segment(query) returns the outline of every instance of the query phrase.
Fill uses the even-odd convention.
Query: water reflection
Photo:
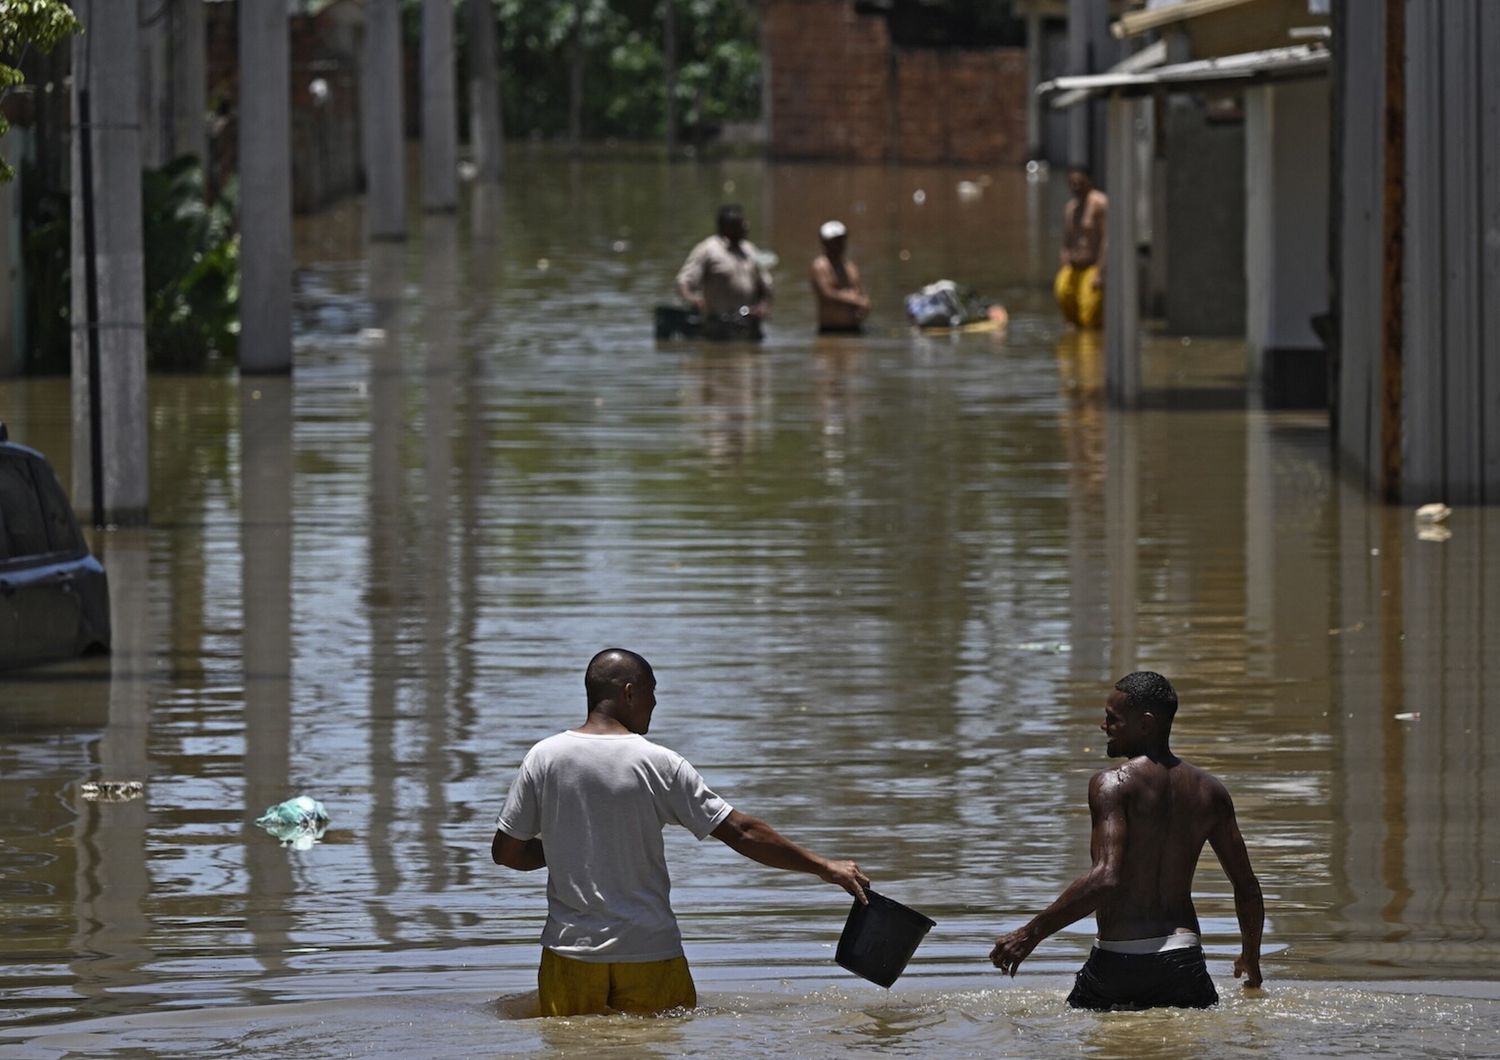
[[[240,382],[240,550],[242,561],[244,749],[244,803],[240,825],[245,852],[248,895],[246,925],[253,939],[255,961],[270,975],[286,972],[285,952],[294,924],[286,902],[294,895],[293,854],[263,833],[253,822],[268,808],[302,792],[292,790],[293,782],[314,779],[292,776],[292,604],[294,437],[292,382],[288,377],[268,377]]]
[[[150,594],[149,537],[141,530],[112,532],[100,541],[100,557],[109,574],[113,650],[108,688],[108,722],[93,745],[92,779],[147,782],[146,797],[123,802],[85,802],[75,786],[83,777],[58,778],[73,782],[73,802],[78,816],[73,830],[77,862],[74,886],[76,933],[71,941],[73,991],[97,1012],[126,1010],[116,991],[147,981],[143,972],[156,952],[148,912],[150,893],[148,823],[153,777],[148,753],[151,692],[150,663],[159,631],[153,628]]]
[[[1087,951],[1087,925],[1048,941],[1015,982],[999,982],[983,961],[995,933],[1051,898],[1086,861],[1086,776],[1104,762],[1095,727],[1108,682],[1138,665],[1164,669],[1183,691],[1179,749],[1226,778],[1269,897],[1268,1000],[1241,1000],[1225,975],[1236,936],[1228,885],[1206,860],[1196,895],[1225,1008],[1174,1028],[1189,1050],[1226,1039],[1276,1053],[1382,1045],[1414,1052],[1418,1027],[1449,1049],[1500,1021],[1463,980],[1490,979],[1500,936],[1493,813],[1500,738],[1485,717],[1500,636],[1493,565],[1500,519],[1460,510],[1447,542],[1418,541],[1408,512],[1375,508],[1333,476],[1321,418],[1245,407],[1242,352],[1219,344],[1147,343],[1150,407],[1123,415],[1102,406],[1098,345],[1057,325],[1047,299],[1055,193],[999,173],[978,199],[949,197],[951,170],[554,162],[518,157],[514,177],[399,245],[357,243],[360,224],[326,218],[304,242],[309,292],[347,301],[365,328],[303,334],[290,380],[152,382],[154,528],[103,535],[119,638],[115,656],[3,679],[0,836],[10,865],[0,915],[27,931],[0,935],[0,976],[17,1029],[0,1029],[1,1052],[31,1025],[120,1012],[153,1015],[128,1041],[173,1052],[230,1032],[266,1055],[296,1047],[269,1006],[321,994],[340,1000],[307,1013],[350,1052],[409,1052],[413,1020],[455,1054],[536,1048],[698,1052],[990,1049],[1146,1054],[1161,1044],[1158,1023],[1076,1020],[1060,1008],[1065,982]],[[653,657],[663,678],[657,727],[724,795],[812,846],[860,858],[883,888],[940,921],[895,992],[875,998],[830,963],[844,900],[706,845],[669,839],[677,904],[707,1010],[684,1021],[498,1025],[488,1000],[533,986],[543,882],[491,867],[485,847],[504,784],[528,744],[575,721],[583,703],[576,671],[596,647],[620,640]],[[783,261],[774,329],[758,349],[654,343],[648,312],[731,183]],[[817,339],[802,270],[826,217],[842,216],[878,306],[867,336]],[[899,296],[945,272],[1003,297],[1014,313],[1007,335],[916,340],[899,326]],[[67,462],[66,385],[0,383],[6,417]],[[325,843],[289,853],[246,821],[306,785],[335,818]],[[82,804],[75,784],[121,771],[148,780],[141,803]],[[1327,984],[1398,977],[1403,995],[1346,994]]]

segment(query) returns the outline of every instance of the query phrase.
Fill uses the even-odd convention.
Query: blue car
[[[101,563],[91,554],[67,498],[48,462],[38,451],[10,442],[4,425],[0,423],[0,670],[73,657],[91,651],[108,651],[111,639],[107,576]]]

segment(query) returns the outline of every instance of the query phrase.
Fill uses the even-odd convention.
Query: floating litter
[[[1445,521],[1451,514],[1452,509],[1448,505],[1438,502],[1421,505],[1415,512],[1415,518],[1418,523],[1439,523]]]
[[[1421,716],[1420,712],[1405,712],[1392,715],[1395,720],[1409,721],[1419,720]]]
[[[107,802],[126,802],[141,798],[144,793],[144,784],[140,781],[87,781],[80,786],[80,795],[88,801]]]
[[[328,814],[321,801],[302,795],[268,808],[255,823],[281,842],[283,846],[298,850],[308,850],[324,836],[329,822]]]

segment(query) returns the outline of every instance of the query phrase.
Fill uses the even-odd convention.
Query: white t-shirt
[[[670,884],[661,831],[667,823],[684,826],[701,841],[730,815],[732,808],[709,789],[698,772],[678,753],[633,734],[589,734],[567,731],[541,741],[528,751],[497,820],[497,829],[518,840],[542,838],[548,870],[548,916],[540,943],[566,957],[595,962],[645,962],[683,956],[681,934],[669,902]]]

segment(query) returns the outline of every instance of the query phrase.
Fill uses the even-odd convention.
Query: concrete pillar
[[[172,149],[175,156],[190,155],[199,159],[207,166],[208,158],[206,68],[206,12],[204,0],[175,0],[171,5],[170,45],[172,78]]]
[[[495,10],[491,0],[465,0],[469,16],[470,58],[470,143],[476,170],[476,179],[483,183],[499,182],[503,173],[503,126],[500,99]]]
[[[149,487],[141,215],[138,42],[137,13],[134,4],[98,3],[79,11],[89,29],[74,38],[73,123],[79,134],[72,137],[72,341],[73,499],[80,516],[99,525],[144,523],[148,515]]]
[[[275,2],[243,2],[239,4],[240,115],[239,140],[241,239],[241,271],[239,364],[242,374],[291,371],[291,280],[292,258],[289,68],[289,34],[286,6]]]
[[[1119,49],[1108,31],[1109,19],[1108,0],[1068,0],[1068,73],[1078,75],[1101,72],[1113,64]],[[1068,119],[1068,164],[1090,166],[1098,180],[1105,152],[1103,102],[1090,101],[1070,108]]]
[[[421,52],[422,132],[422,200],[424,209],[433,212],[454,211],[457,207],[457,186],[455,68],[452,0],[423,0]]]
[[[1114,94],[1108,101],[1108,150],[1107,169],[1110,191],[1106,230],[1105,287],[1105,325],[1106,392],[1111,405],[1127,408],[1137,406],[1141,387],[1140,368],[1139,299],[1137,265],[1138,220],[1137,199],[1141,191],[1135,131],[1137,113],[1141,103]]]
[[[363,110],[364,165],[367,189],[366,216],[367,233],[371,239],[404,239],[406,235],[406,206],[401,33],[399,0],[369,0],[366,13],[365,50],[362,72],[361,102]]]
[[[22,174],[18,165],[16,175],[11,181],[0,185],[0,260],[8,263],[0,272],[0,379],[21,375],[24,367],[25,301],[24,271],[21,238]],[[10,158],[17,158],[28,134],[13,127],[0,140],[0,152]]]
[[[137,0],[140,38],[140,117],[143,166],[157,168],[183,155],[207,159],[206,102],[206,19],[203,0]]]
[[[170,1],[136,0],[140,59],[138,83],[140,106],[140,148],[143,167],[158,168],[170,160],[170,55],[166,16],[174,4]]]
[[[1035,91],[1042,78],[1042,22],[1039,12],[1032,10],[1026,13],[1026,116],[1027,158],[1034,160],[1044,157],[1042,126],[1042,104]]]

